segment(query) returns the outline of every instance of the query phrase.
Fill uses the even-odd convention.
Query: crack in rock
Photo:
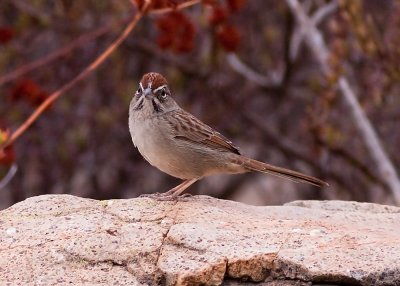
[[[164,219],[166,219],[170,217],[171,212],[174,212],[174,217],[173,215],[172,221],[167,230],[163,235],[163,237],[159,248],[158,251],[156,259],[155,264],[156,267],[158,272],[162,274],[163,276],[167,275],[159,268],[159,260],[162,254],[163,246],[164,248],[165,241],[171,229],[175,224],[176,220],[176,218],[178,215],[179,210],[177,210],[175,209],[179,202],[177,201],[175,201],[171,208],[165,216]],[[166,278],[167,277],[163,277],[164,281]]]

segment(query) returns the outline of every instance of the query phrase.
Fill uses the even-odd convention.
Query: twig
[[[111,24],[97,29],[81,36],[64,47],[53,52],[44,57],[34,61],[19,68],[11,72],[0,77],[0,86],[6,83],[14,80],[29,72],[30,72],[55,60],[69,53],[76,48],[106,33],[113,28],[116,24]],[[127,18],[118,22],[117,25],[127,22]]]
[[[65,92],[82,80],[95,69],[122,43],[137,24],[140,19],[148,12],[152,0],[145,0],[143,7],[135,15],[123,32],[103,53],[80,73],[80,74],[53,93],[38,107],[18,129],[14,132],[12,134],[8,141],[3,144],[0,148],[0,150],[10,145],[24,133],[49,106]],[[150,13],[157,14],[166,13],[178,9],[183,9],[194,5],[201,2],[201,0],[193,0],[181,4],[173,9],[167,8],[154,11],[150,11]]]
[[[50,17],[43,12],[45,11],[41,11],[30,4],[29,1],[13,0],[8,0],[8,3],[15,6],[16,8],[34,18],[42,22],[47,23],[50,21]]]
[[[131,21],[126,27],[122,33],[102,54],[80,73],[80,74],[53,93],[41,104],[21,126],[14,132],[12,134],[8,141],[1,147],[4,148],[11,144],[24,133],[41,114],[56,100],[66,91],[73,87],[77,83],[79,82],[100,65],[125,39],[143,16],[150,2],[151,1],[146,1],[144,6],[142,10],[137,12]]]
[[[314,26],[318,26],[322,21],[323,20],[332,13],[334,13],[338,8],[338,3],[335,1],[333,1],[325,5],[320,8],[312,15],[311,20],[314,25]]]
[[[49,63],[69,53],[76,48],[106,33],[111,30],[113,26],[121,24],[127,22],[127,19],[124,19],[116,23],[108,25],[81,36],[69,44],[62,48],[53,52],[46,56],[23,66],[7,74],[0,77],[0,86],[8,82],[15,80],[23,75]],[[167,8],[149,11],[149,14],[157,15],[169,12],[176,10],[180,10],[194,5],[201,2],[201,0],[194,0],[186,2],[179,5],[175,8]],[[136,2],[131,1],[133,5]]]
[[[341,76],[338,81],[338,86],[343,95],[344,101],[348,106],[352,118],[371,156],[375,163],[381,178],[390,189],[396,204],[400,205],[400,181],[392,163],[385,152],[376,132],[371,123],[365,114],[357,99],[355,94],[346,78]],[[328,61],[329,52],[323,39],[321,34],[306,14],[297,0],[286,0],[287,3],[298,22],[303,28],[305,32],[305,39],[308,46],[319,62],[324,73],[329,75],[331,71]]]
[[[236,54],[228,53],[226,58],[231,67],[237,72],[243,76],[247,79],[254,82],[263,87],[269,88],[272,86],[277,86],[281,83],[283,76],[283,72],[279,72],[271,73],[269,78],[256,72],[251,68],[241,61]]]
[[[317,10],[311,18],[311,22],[313,26],[317,26],[330,14],[334,12],[335,12],[338,7],[337,1],[333,1],[323,6]],[[305,36],[306,31],[303,26],[299,26],[293,35],[292,42],[290,48],[290,58],[291,60],[295,60],[298,56],[299,51],[302,43]]]
[[[314,158],[307,156],[307,152],[300,147],[299,145],[287,140],[283,137],[278,135],[273,129],[266,124],[261,123],[265,121],[262,117],[250,112],[244,112],[245,118],[252,124],[256,125],[258,129],[262,131],[264,135],[268,138],[268,142],[274,145],[279,148],[282,152],[295,157],[299,160],[309,165],[318,170],[320,169]]]
[[[201,0],[191,0],[181,4],[176,7],[163,8],[161,9],[153,10],[149,11],[150,16],[151,15],[155,15],[162,14],[178,10],[181,10],[197,4],[203,1]]]
[[[295,63],[291,60],[289,52],[290,52],[290,39],[292,34],[293,26],[293,18],[288,10],[286,18],[285,30],[283,38],[283,45],[284,49],[283,56],[283,60],[284,64],[281,68],[271,72],[267,76],[259,73],[247,65],[235,54],[231,53],[227,54],[226,58],[232,69],[240,74],[248,80],[256,83],[265,89],[271,92],[283,92],[285,88],[287,83],[291,76],[293,67]]]
[[[268,143],[274,146],[284,154],[284,155],[292,160],[295,158],[300,161],[307,164],[315,170],[319,171],[323,177],[328,177],[332,179],[339,185],[346,189],[350,184],[341,176],[337,173],[330,169],[325,167],[327,164],[316,160],[311,156],[306,156],[307,152],[299,144],[295,144],[289,140],[286,139],[281,135],[276,132],[266,124],[260,124],[264,122],[263,118],[251,112],[244,112],[244,118],[257,127],[263,134],[267,139]]]
[[[369,181],[382,185],[385,189],[386,191],[390,192],[390,191],[380,177],[368,168],[368,166],[361,161],[351,152],[350,152],[343,148],[339,147],[333,146],[321,138],[318,142],[318,143],[323,144],[329,151],[331,153],[337,158],[341,158],[346,162],[357,170],[359,170]]]
[[[18,169],[17,165],[14,163],[10,168],[8,172],[4,178],[0,181],[0,190],[4,188],[12,179],[16,173]]]

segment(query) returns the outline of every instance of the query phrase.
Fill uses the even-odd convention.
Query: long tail
[[[321,180],[314,177],[303,174],[302,173],[283,168],[264,163],[259,161],[242,156],[238,155],[240,156],[239,160],[244,168],[250,171],[256,171],[273,175],[279,177],[285,178],[297,182],[306,183],[320,187],[324,187],[329,186],[329,184]]]

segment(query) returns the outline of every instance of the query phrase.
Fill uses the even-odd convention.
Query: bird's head
[[[136,112],[142,112],[148,115],[158,115],[178,108],[178,106],[171,96],[171,93],[168,87],[168,82],[160,73],[151,72],[143,75],[138,88],[132,100],[132,110]]]

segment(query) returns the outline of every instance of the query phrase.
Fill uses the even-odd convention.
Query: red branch
[[[131,21],[126,27],[123,32],[103,53],[88,66],[78,75],[59,89],[50,95],[29,117],[11,136],[7,142],[1,147],[4,148],[10,145],[24,133],[46,109],[66,91],[82,80],[102,63],[126,38],[136,25],[143,16],[149,3],[147,1],[143,10],[137,12]]]
[[[65,92],[72,88],[76,84],[82,80],[107,59],[110,54],[121,44],[135,27],[140,19],[147,13],[152,14],[157,14],[166,13],[172,11],[170,8],[161,9],[157,10],[147,11],[153,0],[146,0],[140,11],[138,11],[119,37],[97,58],[79,74],[74,78],[49,96],[26,120],[17,130],[13,132],[9,139],[0,147],[0,159],[3,153],[4,149],[14,143],[37,119],[45,110]],[[112,27],[110,26],[106,26],[94,31],[89,34],[82,36],[72,43],[64,48],[59,50],[48,56],[31,63],[7,75],[0,78],[0,85],[34,69],[40,66],[44,65],[61,56],[69,52],[80,45],[105,33]],[[178,5],[175,9],[183,9],[192,6],[201,2],[201,0],[191,0]]]
[[[25,65],[11,72],[0,77],[0,86],[6,83],[14,80],[29,72],[47,64],[69,53],[76,48],[106,33],[113,28],[116,24],[111,24],[106,26],[97,29],[81,36],[64,47],[53,52],[44,57],[43,57]],[[123,20],[118,22],[117,25],[127,22],[127,18]]]
[[[64,47],[53,52],[42,58],[38,59],[19,68],[11,72],[0,77],[0,86],[21,77],[21,76],[49,63],[69,53],[73,50],[92,40],[105,34],[115,26],[127,22],[127,19],[124,19],[114,24],[114,23],[97,29],[81,36]],[[157,15],[167,13],[172,11],[184,9],[188,7],[192,6],[201,2],[203,0],[190,0],[183,3],[174,8],[165,8],[148,11],[148,14],[153,15]],[[134,1],[132,0],[132,4],[136,5]]]
[[[156,9],[149,11],[149,14],[156,15],[162,14],[178,10],[181,10],[189,7],[199,3],[203,1],[204,0],[190,0],[183,3],[182,3],[176,7],[172,8],[170,7],[166,8]]]

